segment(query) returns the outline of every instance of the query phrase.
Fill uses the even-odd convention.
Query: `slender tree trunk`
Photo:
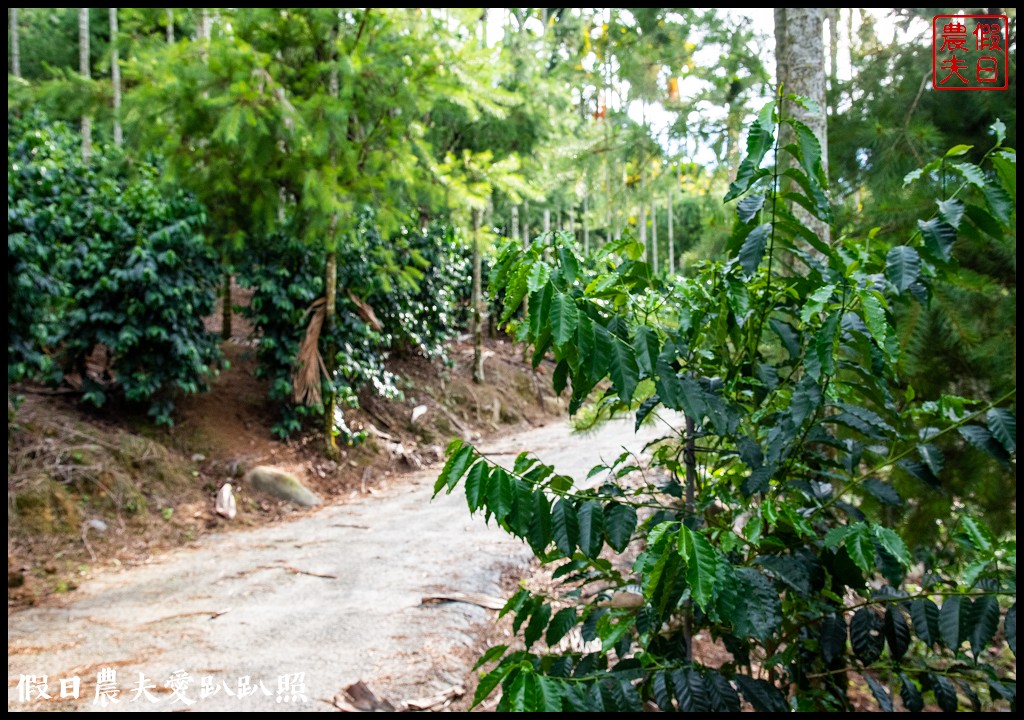
[[[513,205],[511,210],[509,238],[520,238],[519,217],[519,205]]]
[[[804,122],[812,131],[820,142],[822,150],[822,165],[827,179],[828,175],[827,159],[828,147],[827,138],[825,84],[825,66],[823,40],[822,8],[775,8],[776,57],[778,80],[785,94],[791,93],[809,98],[817,103],[822,112],[815,113],[807,110],[794,103],[786,104],[785,111],[788,115]],[[793,213],[826,243],[830,242],[830,232],[827,224],[813,217],[802,206],[793,206]],[[793,141],[792,134],[786,127],[781,138],[782,145]]]
[[[529,202],[524,200],[522,219],[522,241],[524,253],[527,251],[531,243],[530,239],[529,218]],[[528,321],[529,313],[529,292],[523,297],[522,310],[522,319],[524,322]],[[524,363],[529,359],[529,344],[524,342],[522,352],[522,357]]]
[[[118,35],[118,8],[109,8],[111,53],[111,77],[113,97],[113,138],[115,146],[119,148],[123,145],[123,137],[120,117],[121,113],[121,76],[119,64]]]
[[[166,40],[168,44],[174,44],[174,13],[173,8],[166,8],[165,10],[167,19],[166,36]]]
[[[472,377],[475,383],[480,384],[484,382],[483,356],[482,279],[482,256],[479,237],[481,224],[480,213],[479,209],[473,209],[472,214],[472,230],[473,234],[472,243],[472,283],[471,300],[473,315],[473,347],[474,351]]]
[[[550,209],[545,208],[543,215],[543,232],[546,234],[550,233],[551,229],[551,222]]]
[[[673,224],[674,220],[673,215],[673,190],[674,180],[668,185],[667,204],[667,230],[668,252],[668,265],[670,277],[675,275],[677,271],[675,256]]]
[[[647,207],[641,196],[641,201],[639,224],[638,232],[639,234],[639,241],[644,250],[644,258],[647,262],[651,262],[651,252],[647,240]]]
[[[325,399],[325,409],[324,426],[326,438],[325,448],[326,454],[332,460],[339,459],[340,453],[335,440],[335,419],[337,400],[337,395],[334,383],[335,378],[337,349],[334,343],[334,333],[336,326],[337,280],[337,230],[339,219],[336,213],[331,220],[327,248],[325,271],[325,318],[324,327],[326,340],[324,362],[328,375],[328,389]],[[339,84],[336,52],[337,28],[332,37],[331,53],[335,61],[331,67],[328,80],[329,95],[336,100],[339,95]],[[332,169],[336,164],[336,156],[332,147],[331,158]]]
[[[652,260],[652,267],[654,275],[658,277],[659,271],[659,253],[657,233],[657,221],[656,223],[657,208],[656,195],[652,193],[650,202],[651,212],[651,238]]]
[[[20,59],[19,36],[18,8],[10,8],[9,13],[10,37],[11,67],[11,73],[17,78],[21,78],[21,64]]]
[[[224,271],[222,281],[222,324],[221,337],[222,341],[227,341],[231,339],[233,332],[233,307],[231,286],[232,282],[232,276],[229,270]],[[229,265],[226,258],[222,261],[225,266]]]
[[[90,79],[90,49],[89,26],[89,8],[79,8],[79,56],[80,72],[84,78]],[[91,117],[87,113],[82,115],[81,120],[82,144],[82,158],[84,163],[88,163],[91,157],[92,149]]]
[[[589,210],[589,205],[588,194],[585,192],[583,200],[582,226],[584,253],[588,256],[590,252],[589,231],[589,226],[587,217]]]

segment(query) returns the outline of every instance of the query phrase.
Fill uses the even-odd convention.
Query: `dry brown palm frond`
[[[370,325],[375,331],[379,332],[382,330],[382,326],[373,309],[370,305],[356,296],[350,290],[347,291],[349,299],[356,305],[358,313],[366,323]]]
[[[296,358],[296,363],[292,378],[293,396],[296,402],[308,405],[316,405],[321,403],[321,376],[328,377],[328,372],[318,348],[319,337],[325,317],[326,300],[321,297],[314,301],[307,310],[310,319],[305,336]]]

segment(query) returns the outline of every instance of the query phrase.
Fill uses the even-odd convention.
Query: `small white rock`
[[[428,409],[426,405],[417,405],[412,411],[411,418],[411,422],[416,423],[418,419],[425,415]]]

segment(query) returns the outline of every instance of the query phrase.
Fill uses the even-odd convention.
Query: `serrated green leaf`
[[[938,447],[929,443],[924,443],[917,446],[918,453],[919,455],[933,475],[938,476],[941,474],[944,467],[944,455]]]
[[[1011,222],[1012,214],[1015,208],[1015,204],[1013,199],[1002,186],[990,180],[986,180],[983,190],[983,194],[992,213],[1004,226],[1009,226]]]
[[[859,569],[867,575],[871,573],[875,566],[875,550],[873,534],[867,525],[858,523],[846,538],[844,544],[847,552]]]
[[[545,287],[550,277],[550,266],[542,260],[538,260],[530,267],[526,278],[527,286],[530,293],[535,293]]]
[[[755,274],[764,256],[768,241],[772,228],[771,223],[765,223],[754,228],[748,235],[741,246],[738,256],[739,262],[744,272],[744,278],[748,279]]]
[[[741,223],[750,223],[756,216],[763,206],[765,201],[765,193],[754,193],[740,201],[737,205],[737,215]]]
[[[909,172],[904,176],[903,185],[904,189],[906,187],[921,177],[923,173],[923,168],[918,168]]]
[[[761,163],[774,142],[774,124],[770,117],[765,117],[764,111],[752,124],[748,132],[747,143],[747,153],[741,162],[737,172],[736,180],[731,183],[723,202],[728,202],[743,194],[750,188],[754,181],[764,173],[760,168]]]
[[[658,356],[661,349],[657,334],[653,329],[645,325],[640,325],[635,329],[633,345],[637,367],[642,377],[654,377]]]
[[[863,607],[855,612],[850,623],[850,636],[851,646],[855,655],[865,665],[869,665],[875,662],[881,655],[884,645],[884,638],[883,634],[884,624],[882,617],[871,608]]]
[[[950,165],[962,175],[966,179],[968,183],[973,185],[980,189],[984,188],[986,177],[983,171],[976,165],[972,163],[951,163]]]
[[[996,540],[992,533],[983,523],[968,515],[964,515],[961,519],[960,523],[970,540],[976,550],[986,555],[991,555],[993,551]]]
[[[652,673],[651,682],[651,692],[659,708],[664,712],[672,712],[676,709],[672,702],[672,697],[673,689],[668,675],[668,671],[664,670],[659,670]]]
[[[875,536],[883,548],[893,556],[904,568],[909,569],[912,563],[909,552],[903,540],[896,532],[889,528],[879,525],[871,526]]]
[[[953,247],[957,238],[955,229],[944,221],[938,218],[933,218],[927,221],[918,220],[918,227],[925,242],[925,247],[932,256],[946,261],[950,259]]]
[[[557,253],[559,261],[559,272],[562,278],[567,285],[572,285],[578,276],[579,264],[577,258],[570,248],[560,245],[557,249]]]
[[[821,312],[831,300],[832,297],[836,290],[836,285],[830,284],[819,288],[810,294],[801,311],[800,316],[802,322],[807,323],[817,314]]]
[[[864,312],[864,319],[869,331],[880,347],[885,348],[886,340],[890,333],[890,328],[886,318],[885,310],[883,305],[884,301],[878,293],[874,291],[863,290],[858,292]]]
[[[555,504],[552,510],[552,523],[553,537],[557,548],[567,557],[571,557],[575,551],[579,538],[579,529],[576,511],[572,503],[564,498],[560,498]]]
[[[886,262],[885,275],[896,288],[899,293],[904,292],[919,279],[921,268],[920,256],[915,248],[904,245],[892,247],[887,255]]]
[[[596,500],[588,500],[580,505],[577,509],[577,516],[579,531],[579,546],[581,551],[590,558],[597,558],[603,545],[604,516],[601,505]]]
[[[508,648],[508,646],[503,644],[499,644],[488,649],[473,666],[473,670],[477,670],[484,665],[502,656]]]
[[[947,223],[955,229],[959,229],[965,210],[964,202],[956,198],[951,198],[946,200],[936,200],[938,207],[940,217]]]
[[[637,523],[636,509],[630,505],[622,504],[612,501],[605,506],[604,512],[605,526],[604,531],[607,544],[618,552],[624,552],[629,543]]]
[[[701,610],[706,610],[708,604],[713,596],[716,576],[717,562],[715,550],[699,532],[692,530],[684,525],[680,529],[678,551],[686,566],[686,576],[694,600]]]
[[[976,599],[971,609],[968,621],[968,638],[976,662],[981,653],[991,642],[998,628],[1000,616],[1000,612],[997,599],[991,595],[985,595]]]
[[[500,669],[484,675],[480,680],[474,694],[472,706],[474,708],[484,701],[494,690],[499,684],[505,675],[505,672],[500,672]]]
[[[1008,463],[1010,459],[1009,455],[1001,443],[996,441],[987,428],[977,425],[965,425],[957,428],[958,433],[970,444],[976,448],[990,455],[1001,462]]]
[[[1013,453],[1016,449],[1016,428],[1015,413],[1002,408],[992,408],[985,414],[989,431],[1003,446],[1007,452]]]
[[[803,594],[809,594],[811,590],[811,584],[810,569],[801,559],[790,555],[763,555],[756,558],[756,562],[767,570],[773,576],[791,588]]]
[[[903,499],[895,489],[880,479],[872,477],[867,479],[862,483],[861,487],[878,500],[884,504],[896,507],[903,506]]]

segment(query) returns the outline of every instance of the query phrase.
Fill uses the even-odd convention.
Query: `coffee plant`
[[[706,262],[688,279],[654,277],[638,243],[628,238],[606,245],[594,263],[584,264],[570,235],[544,236],[525,252],[514,242],[501,250],[491,274],[490,292],[505,291],[503,321],[534,347],[533,362],[554,355],[553,389],[571,392],[570,414],[589,401],[667,427],[644,470],[628,452],[578,482],[525,452],[510,467],[500,466],[470,445],[453,440],[434,492],[450,492],[462,481],[469,508],[527,542],[562,590],[551,594],[521,589],[504,606],[523,645],[492,647],[483,657],[476,704],[500,687],[499,710],[560,711],[738,711],[851,710],[853,684],[871,693],[881,710],[1015,707],[1015,539],[996,536],[975,513],[969,493],[950,499],[952,512],[940,520],[936,545],[908,544],[901,518],[925,499],[944,492],[944,454],[969,445],[982,453],[977,462],[1015,474],[1015,390],[996,398],[920,397],[901,375],[899,333],[892,310],[898,302],[928,303],[931,283],[957,270],[955,246],[960,232],[1005,244],[1015,231],[1015,152],[998,142],[982,167],[965,161],[960,146],[907,178],[934,186],[937,210],[911,236],[887,241],[877,233],[825,243],[806,226],[808,216],[831,222],[819,144],[812,132],[772,103],[750,128],[746,156],[725,200],[736,202],[737,220],[724,261]],[[721,646],[724,661],[711,662],[696,652],[697,633]],[[776,129],[790,126],[792,142],[782,145]],[[514,319],[528,297],[528,316]]]
[[[84,401],[101,407],[112,390],[130,401],[145,404],[156,423],[171,424],[174,395],[202,391],[222,360],[215,338],[205,331],[203,318],[213,312],[218,266],[202,234],[206,216],[201,206],[184,193],[166,193],[160,186],[157,168],[145,162],[128,163],[112,151],[97,152],[88,166],[79,159],[80,138],[65,126],[33,115],[25,119],[9,118],[8,156],[9,238],[9,381],[28,378],[54,383],[72,372],[81,376]],[[87,372],[86,360],[100,350],[105,362],[101,374]]]
[[[388,239],[382,236],[369,209],[361,212],[356,231],[338,246],[338,283],[335,332],[331,335],[322,329],[319,345],[323,354],[329,346],[337,348],[334,387],[348,407],[357,407],[357,394],[364,386],[385,397],[399,397],[394,376],[383,366],[390,350],[417,351],[428,357],[442,356],[447,342],[464,320],[469,268],[465,248],[452,229],[439,226],[420,232],[403,229]],[[298,234],[285,231],[255,246],[248,267],[241,272],[241,282],[255,290],[249,309],[245,310],[260,333],[258,374],[271,380],[270,399],[283,409],[281,419],[272,427],[275,435],[284,438],[301,429],[305,419],[323,416],[323,404],[304,405],[294,403],[292,378],[298,353],[309,322],[307,311],[315,299],[324,295],[324,258],[298,239]],[[382,328],[375,330],[361,314],[352,296],[371,307]],[[348,442],[362,441],[363,434],[349,430],[341,415],[334,424]],[[324,378],[324,395],[329,389]]]

